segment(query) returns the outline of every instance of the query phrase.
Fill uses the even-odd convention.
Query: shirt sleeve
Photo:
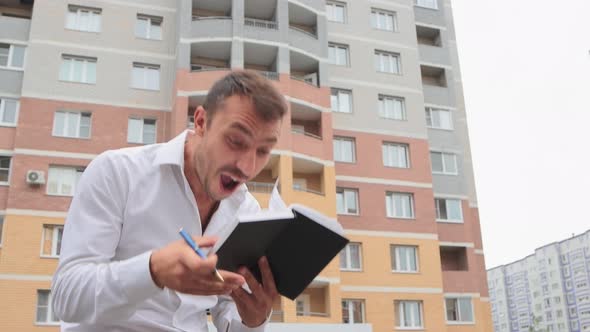
[[[219,332],[264,332],[267,324],[269,321],[272,314],[272,310],[266,320],[260,326],[251,328],[243,324],[238,312],[235,302],[228,296],[218,296],[218,302],[216,306],[211,309],[212,319],[213,317],[213,323]]]
[[[66,219],[59,262],[52,284],[52,307],[57,316],[65,322],[91,324],[102,321],[110,321],[125,320],[133,314],[138,304],[161,290],[153,282],[149,268],[150,251],[128,259],[119,261],[112,261],[119,241],[128,191],[128,180],[123,171],[121,165],[116,165],[114,152],[105,152],[94,159],[85,170],[79,182]]]

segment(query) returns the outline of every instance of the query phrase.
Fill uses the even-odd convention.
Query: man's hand
[[[240,267],[239,272],[245,279],[252,293],[250,295],[240,287],[233,290],[231,296],[235,302],[243,323],[249,327],[256,327],[265,322],[272,309],[274,300],[279,296],[267,258],[263,256],[258,262],[262,277],[262,286],[246,267]]]
[[[228,294],[233,290],[240,287],[245,281],[244,277],[239,274],[233,273],[226,271],[219,271],[226,282],[219,281],[214,273],[217,261],[217,255],[209,255],[205,261],[199,257],[183,240],[179,240],[168,245],[153,252],[150,258],[150,270],[154,283],[161,288],[166,287],[184,293],[196,295],[217,295]],[[206,237],[194,238],[195,242],[201,247],[212,247],[216,241],[216,238]]]

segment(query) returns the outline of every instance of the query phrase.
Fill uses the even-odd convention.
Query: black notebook
[[[247,266],[259,282],[263,282],[257,262],[261,256],[267,256],[277,288],[280,294],[292,300],[296,299],[330,261],[344,248],[349,241],[342,236],[342,228],[336,221],[327,217],[316,211],[301,205],[293,204],[288,210],[279,212],[261,211],[259,214],[239,217],[239,222],[233,231],[216,252],[218,256],[218,269],[235,272],[240,266]]]

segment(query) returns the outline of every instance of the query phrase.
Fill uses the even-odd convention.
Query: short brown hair
[[[254,71],[246,70],[240,70],[238,71],[233,71],[216,82],[209,91],[203,106],[207,113],[207,125],[209,125],[219,107],[225,99],[234,95],[244,96],[250,98],[256,113],[259,117],[268,122],[281,119],[287,113],[287,104],[284,97],[273,85],[270,81],[260,74]]]

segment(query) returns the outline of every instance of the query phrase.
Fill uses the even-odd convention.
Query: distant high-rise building
[[[272,186],[278,178],[284,201],[303,203],[339,220],[351,242],[295,302],[282,299],[275,304],[270,331],[399,331],[412,330],[462,332],[492,330],[476,195],[450,0],[127,0],[0,0],[0,331],[57,330],[57,318],[52,314],[50,284],[59,257],[64,221],[77,182],[89,162],[104,150],[165,142],[192,125],[195,108],[202,103],[212,83],[234,69],[253,69],[275,82],[288,101],[290,111],[283,125],[281,138],[265,170],[247,185],[264,207]]]
[[[560,331],[583,332],[590,331],[590,230],[585,233],[557,243],[552,243],[535,250],[535,253],[518,261],[491,269],[487,271],[494,328],[494,332],[528,332],[531,328],[535,331]]]

